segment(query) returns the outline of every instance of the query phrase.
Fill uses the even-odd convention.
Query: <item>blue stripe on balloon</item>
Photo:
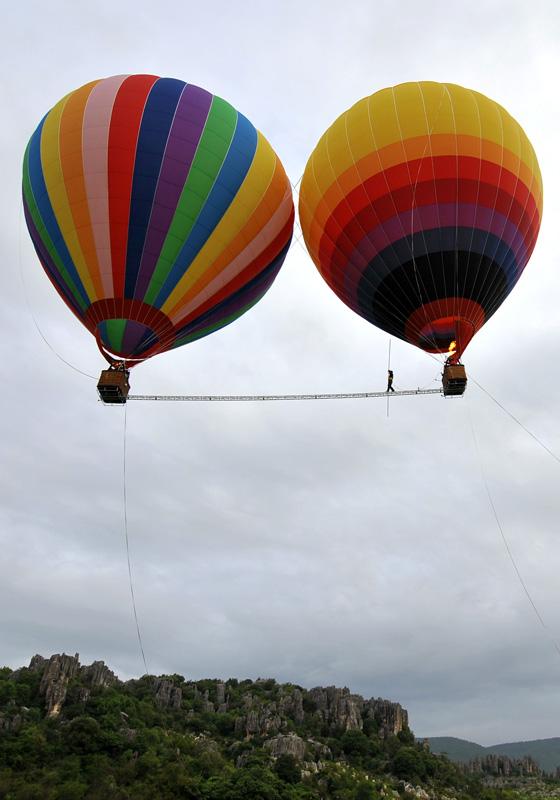
[[[124,297],[133,298],[140,264],[162,163],[178,103],[185,85],[184,81],[168,78],[161,78],[154,83],[147,98],[138,136],[131,195],[127,249]]]
[[[210,192],[190,233],[154,302],[155,307],[161,308],[190,265],[203,247],[235,198],[253,162],[258,142],[258,133],[248,119],[238,112],[235,131],[229,149]]]

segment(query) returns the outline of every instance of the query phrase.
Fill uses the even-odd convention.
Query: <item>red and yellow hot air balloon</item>
[[[459,359],[473,336],[500,306],[520,278],[535,245],[542,217],[542,180],[534,149],[520,126],[501,106],[479,93],[451,84],[418,82],[387,88],[357,102],[326,131],[309,159],[300,187],[299,215],[308,251],[326,282],[349,307],[376,326],[430,353],[446,353],[455,342]]]
[[[133,363],[200,338],[234,321],[264,295],[279,271],[291,242],[294,212],[291,187],[281,163],[269,143],[245,117],[224,100],[196,86],[179,80],[136,74],[94,81],[64,97],[44,118],[28,143],[23,166],[23,199],[27,225],[41,263],[65,303],[94,336],[110,362],[115,357]]]

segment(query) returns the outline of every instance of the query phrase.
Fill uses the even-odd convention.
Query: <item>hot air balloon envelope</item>
[[[325,281],[350,308],[378,327],[429,352],[445,352],[454,340],[459,358],[472,337],[498,308],[520,278],[536,243],[542,212],[542,181],[535,153],[524,131],[504,109],[481,94],[450,84],[419,82],[384,89],[358,102],[327,130],[310,157],[300,187],[299,213],[306,246]]]
[[[178,80],[147,75],[116,76],[90,83],[62,99],[44,118],[28,143],[23,166],[23,198],[27,225],[41,263],[63,300],[106,350],[121,358],[139,360],[198,339],[232,322],[261,298],[276,277],[290,244],[294,214],[291,187],[282,165],[270,145],[245,117],[224,100],[196,86]]]

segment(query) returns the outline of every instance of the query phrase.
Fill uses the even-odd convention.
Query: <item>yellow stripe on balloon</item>
[[[341,180],[342,176],[363,158],[371,154],[372,146],[379,151],[384,169],[405,160],[431,154],[425,140],[429,136],[434,154],[456,154],[458,142],[463,141],[458,152],[479,157],[477,142],[482,143],[482,158],[493,161],[516,173],[528,187],[535,183],[541,188],[536,194],[542,194],[542,179],[534,158],[534,151],[526,135],[517,123],[502,107],[480,94],[452,84],[445,85],[426,82],[419,84],[406,84],[381,91],[357,103],[336,121],[321,139],[313,154],[310,167],[324,178],[315,184],[315,191],[306,193],[305,205],[312,213],[321,196],[327,192],[330,184]],[[348,141],[347,130],[352,127],[352,141]],[[403,119],[398,113],[401,108],[407,111]],[[372,132],[371,121],[375,123],[375,138]],[[524,165],[519,169],[517,159]]]

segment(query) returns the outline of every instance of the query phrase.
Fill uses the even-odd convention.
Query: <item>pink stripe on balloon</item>
[[[88,99],[85,110],[83,128],[83,161],[85,185],[92,229],[97,254],[101,280],[106,297],[113,296],[113,278],[111,252],[109,217],[108,172],[107,160],[109,131],[114,101],[119,89],[128,76],[120,75],[103,80],[94,87]]]

